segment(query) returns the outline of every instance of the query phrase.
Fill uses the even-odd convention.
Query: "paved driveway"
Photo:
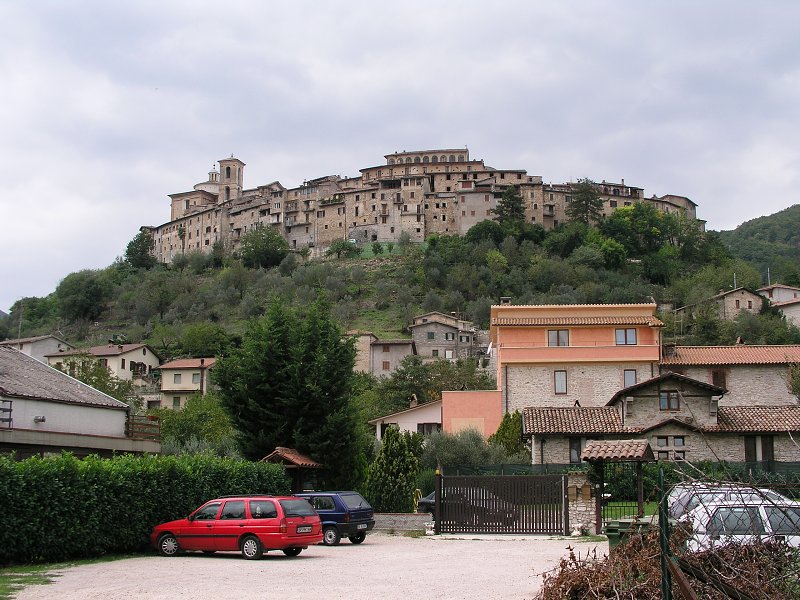
[[[588,542],[562,538],[469,535],[413,538],[374,532],[358,547],[345,541],[338,547],[313,546],[294,559],[272,551],[259,561],[246,561],[237,554],[220,554],[209,556],[194,554],[170,558],[152,556],[80,566],[63,571],[51,585],[29,587],[17,595],[18,600],[102,598],[106,600],[165,599],[285,599],[290,600],[375,599],[532,599],[542,582],[541,573],[556,566],[560,558],[568,554],[567,546],[573,545],[583,555],[594,548],[607,553],[607,542]]]

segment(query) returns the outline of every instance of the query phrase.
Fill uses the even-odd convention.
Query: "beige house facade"
[[[209,253],[217,242],[230,250],[237,250],[243,235],[259,227],[274,227],[296,252],[306,248],[314,255],[321,255],[334,240],[352,240],[360,244],[376,242],[397,242],[404,232],[414,242],[421,242],[433,234],[463,234],[480,221],[491,218],[498,200],[509,187],[517,187],[525,205],[526,220],[551,229],[566,219],[565,210],[575,183],[543,185],[541,176],[530,175],[524,169],[497,169],[471,157],[468,148],[387,153],[383,164],[360,169],[360,176],[346,177],[332,175],[309,179],[294,187],[285,187],[277,181],[252,188],[244,187],[245,163],[233,156],[218,161],[219,169],[210,170],[207,180],[195,185],[192,190],[170,194],[170,220],[162,225],[141,227],[154,237],[153,254],[159,262],[170,263],[177,255],[190,252]],[[595,185],[604,201],[604,213],[608,214],[618,207],[649,200],[644,198],[643,189],[625,184],[624,180],[620,183],[601,182]],[[697,206],[687,199],[687,206]]]
[[[158,401],[148,401],[148,408],[166,407],[176,409],[182,409],[190,397],[195,394],[205,395],[212,386],[210,375],[217,359],[212,357],[208,358],[178,359],[166,363],[157,368],[161,371],[160,396]]]
[[[354,371],[372,374],[377,377],[388,377],[396,370],[405,357],[416,354],[416,348],[413,340],[408,338],[390,339],[380,339],[371,332],[357,331],[351,331],[346,334],[355,338],[356,356]]]
[[[69,373],[71,365],[87,356],[96,360],[110,371],[112,375],[120,379],[132,381],[136,384],[141,384],[144,377],[150,375],[154,369],[160,365],[160,360],[157,354],[145,344],[138,343],[136,344],[111,344],[86,348],[81,348],[50,354],[45,357],[49,365],[54,366],[62,365],[65,371]]]
[[[376,439],[381,440],[388,427],[396,427],[399,431],[417,433],[425,435],[442,430],[442,400],[420,404],[414,404],[408,409],[370,420],[368,423],[375,428]]]
[[[748,312],[752,314],[757,314],[761,311],[764,300],[762,296],[743,287],[739,287],[731,290],[722,292],[708,299],[695,304],[681,307],[674,311],[677,318],[687,317],[691,318],[699,311],[706,309],[713,311],[716,317],[722,320],[733,320],[742,312]]]

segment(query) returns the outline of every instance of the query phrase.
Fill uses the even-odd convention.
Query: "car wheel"
[[[301,553],[302,549],[303,548],[287,548],[283,550],[284,554],[289,557],[293,557],[297,556]]]
[[[263,551],[262,545],[259,539],[252,535],[247,535],[241,542],[241,553],[244,558],[249,560],[253,560],[261,558]]]
[[[326,527],[324,530],[323,544],[330,546],[335,546],[339,544],[341,537],[336,527]]]
[[[348,538],[352,544],[358,544],[362,543],[365,539],[366,537],[366,533],[364,532],[360,532]]]
[[[176,537],[170,533],[164,533],[158,540],[158,549],[161,555],[166,556],[175,556],[179,550],[179,546]]]

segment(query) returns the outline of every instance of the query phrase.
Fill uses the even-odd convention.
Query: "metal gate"
[[[569,534],[569,528],[566,497],[566,485],[567,479],[565,475],[512,475],[508,476],[442,476],[437,479],[437,499],[434,515],[437,532],[447,533]]]

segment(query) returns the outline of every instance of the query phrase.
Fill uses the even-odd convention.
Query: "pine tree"
[[[495,208],[491,211],[495,216],[495,220],[504,226],[524,223],[525,219],[525,215],[524,202],[517,186],[509,186],[503,193]]]
[[[572,194],[572,198],[566,209],[566,214],[569,219],[587,224],[598,222],[602,218],[603,202],[592,180],[586,178],[578,180]]]
[[[322,478],[329,487],[350,487],[358,483],[364,470],[364,451],[350,399],[355,353],[353,341],[344,337],[332,318],[327,305],[318,299],[304,315],[275,301],[262,319],[252,324],[244,336],[242,346],[218,361],[214,371],[223,404],[240,434],[240,447],[244,456],[253,460],[261,459],[279,446],[295,448],[326,466]]]
[[[422,446],[413,439],[415,435],[408,432],[401,433],[394,427],[389,427],[385,432],[380,450],[375,460],[369,467],[366,482],[366,497],[377,512],[412,512],[414,508],[413,494],[416,487],[416,481],[420,466],[419,450]]]

